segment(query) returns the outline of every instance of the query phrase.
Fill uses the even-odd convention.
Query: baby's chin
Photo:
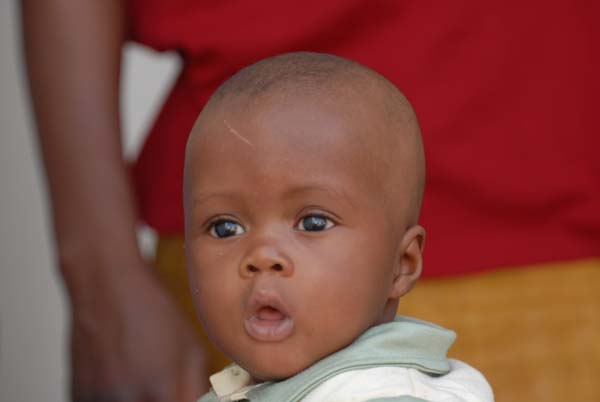
[[[258,364],[245,365],[241,365],[243,369],[249,372],[255,383],[260,383],[268,381],[281,381],[286,379],[292,377],[310,366],[311,364],[300,365],[296,364],[292,366],[285,365],[263,364]]]
[[[275,353],[261,355],[263,356],[246,359],[238,359],[236,363],[249,373],[256,383],[271,381],[280,381],[291,377],[306,369],[320,359],[318,357],[310,358],[306,355],[294,357],[292,353],[287,354]]]

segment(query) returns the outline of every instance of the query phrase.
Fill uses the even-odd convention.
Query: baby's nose
[[[240,275],[243,277],[248,278],[261,273],[270,272],[285,276],[289,276],[293,274],[294,269],[291,259],[285,254],[274,246],[266,245],[261,245],[250,250],[242,262],[240,268]]]

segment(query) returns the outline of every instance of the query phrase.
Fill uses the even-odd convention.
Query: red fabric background
[[[242,67],[270,55],[297,50],[327,52],[354,59],[379,71],[403,90],[415,108],[423,129],[429,175],[421,220],[427,231],[425,276],[460,274],[503,266],[520,265],[600,255],[600,101],[600,32],[599,27],[600,3],[585,1],[511,1],[494,3],[475,1],[371,1],[341,0],[289,2],[275,1],[188,1],[134,0],[129,2],[131,39],[161,51],[177,50],[185,61],[183,70],[154,125],[133,172],[143,219],[162,233],[183,233],[182,184],[183,154],[188,132],[206,100],[221,82]]]

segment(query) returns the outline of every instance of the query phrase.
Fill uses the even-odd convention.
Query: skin
[[[372,90],[351,92],[336,88],[324,90],[281,89],[250,99],[242,95],[228,98],[205,108],[191,134],[186,161],[184,190],[187,266],[196,308],[209,337],[227,355],[250,373],[256,381],[281,379],[290,377],[326,356],[346,346],[370,327],[393,319],[399,298],[411,289],[421,272],[424,231],[416,222],[414,186],[418,186],[419,149],[406,149],[417,143],[410,138],[419,130],[408,119],[403,126],[392,127],[381,108],[386,92],[375,86]],[[324,230],[308,231],[306,224],[311,217],[328,223]],[[233,228],[231,237],[218,237],[217,227],[223,229],[224,221]],[[266,332],[266,336],[257,336],[255,327]]]
[[[126,29],[125,13],[121,1],[109,0],[92,2],[67,0],[27,1],[22,2],[23,40],[27,70],[41,148],[49,186],[59,268],[70,299],[71,394],[74,401],[193,401],[207,389],[203,355],[189,326],[157,282],[139,252],[136,238],[137,212],[121,150],[118,106],[120,57]]]

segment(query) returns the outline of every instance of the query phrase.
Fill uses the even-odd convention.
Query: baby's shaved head
[[[373,75],[373,79],[383,79],[377,73],[353,61],[332,55],[326,54],[306,52],[299,52],[280,55],[262,60],[241,70],[223,84],[213,95],[213,99],[217,101],[231,95],[237,95],[244,94],[252,97],[290,85],[294,85],[308,89],[317,89],[325,85],[329,87],[342,86],[350,80],[368,72]]]
[[[231,111],[234,105],[250,108],[265,102],[285,104],[302,100],[321,99],[347,108],[349,116],[362,118],[370,128],[352,139],[359,147],[359,153],[363,155],[359,162],[365,164],[364,168],[374,175],[373,181],[380,181],[381,195],[395,214],[401,213],[403,221],[409,226],[417,224],[423,194],[425,170],[423,147],[417,119],[407,99],[391,82],[373,70],[356,62],[332,55],[307,52],[298,52],[280,55],[262,60],[241,70],[220,86],[211,98],[199,118],[190,138],[186,166],[195,133],[203,131],[197,129],[204,121],[212,119],[217,115],[224,119],[223,109]]]

